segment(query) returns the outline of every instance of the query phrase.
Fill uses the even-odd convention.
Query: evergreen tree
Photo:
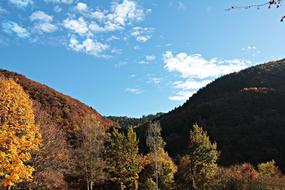
[[[41,136],[39,132],[39,128],[35,125],[35,120],[32,108],[32,102],[22,88],[17,83],[10,79],[5,79],[0,77],[0,181],[2,185],[8,188],[20,182],[31,179],[34,168],[26,164],[31,158],[31,152],[37,150],[38,150],[41,139]]]
[[[123,189],[138,190],[138,184],[139,174],[142,169],[142,158],[139,154],[138,143],[137,137],[132,127],[130,127],[127,132],[127,135],[124,134],[115,129],[111,134],[110,142],[108,143],[106,151],[106,161],[109,167],[109,173],[111,181],[114,182],[118,189],[123,190]]]
[[[187,154],[181,158],[180,162],[178,166],[178,183],[180,188],[186,189],[201,190],[206,189],[210,181],[214,176],[217,170],[217,162],[219,154],[217,150],[217,147],[215,143],[212,144],[209,139],[206,132],[204,132],[202,128],[201,129],[198,125],[194,125],[192,130],[190,132],[189,144]]]
[[[144,168],[140,175],[141,179],[140,180],[140,189],[153,190],[163,189],[167,190],[172,188],[174,175],[176,171],[176,166],[168,155],[164,150],[165,142],[161,136],[161,132],[160,123],[156,122],[149,125],[147,132],[147,136],[146,143],[150,152],[145,156]]]

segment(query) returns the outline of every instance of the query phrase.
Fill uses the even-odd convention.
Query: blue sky
[[[259,10],[254,9],[227,11],[223,10],[233,5],[244,5],[264,2],[266,0],[242,0],[238,1],[224,0],[215,1],[209,0],[101,0],[0,0],[0,67],[6,69],[20,73],[34,80],[47,85],[63,93],[71,96],[93,107],[102,114],[107,115],[138,116],[160,112],[167,112],[180,105],[199,89],[221,75],[241,70],[247,67],[268,61],[284,58],[285,47],[284,38],[285,24],[281,23],[280,19],[285,12],[284,8],[274,9],[263,8]]]

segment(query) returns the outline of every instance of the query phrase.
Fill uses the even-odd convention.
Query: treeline
[[[188,146],[184,154],[172,159],[165,150],[166,144],[161,135],[160,123],[151,123],[147,126],[145,143],[147,149],[144,154],[139,149],[139,142],[134,127],[107,130],[94,118],[87,118],[73,138],[67,141],[64,132],[51,122],[47,122],[44,112],[36,116],[39,122],[35,123],[35,117],[33,113],[32,102],[19,85],[10,79],[0,78],[0,175],[1,189],[25,189],[34,190],[55,189],[118,190],[169,190],[173,189],[190,190],[254,190],[285,189],[285,179],[273,160],[262,164],[255,167],[247,163],[226,168],[220,167],[217,163],[220,153],[217,149],[217,144],[211,142],[206,132],[199,125],[194,125],[188,133]],[[37,113],[41,113],[42,108],[38,107]]]
[[[155,113],[157,114],[144,115],[140,118],[133,118],[125,116],[108,116],[107,118],[111,120],[116,124],[121,127],[126,128],[130,126],[140,126],[150,122],[158,118],[163,115],[165,114],[163,113]]]

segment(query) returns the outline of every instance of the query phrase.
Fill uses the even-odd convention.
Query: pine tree
[[[127,135],[124,134],[115,129],[111,134],[110,141],[107,146],[106,157],[106,161],[109,167],[109,173],[111,181],[115,183],[118,189],[124,190],[122,189],[138,190],[138,184],[139,174],[142,169],[142,158],[139,154],[138,143],[137,137],[132,127],[130,127],[127,132]]]
[[[178,174],[179,184],[181,188],[188,189],[201,190],[206,189],[208,183],[214,176],[217,170],[217,162],[219,154],[217,150],[217,147],[215,143],[212,144],[209,139],[206,132],[204,132],[202,128],[201,129],[198,125],[194,125],[192,130],[190,132],[189,144],[187,154],[181,158],[180,162],[178,166]]]
[[[0,180],[3,186],[8,188],[20,182],[31,179],[34,168],[26,164],[31,158],[31,152],[37,150],[38,150],[41,139],[38,127],[36,126],[32,107],[32,102],[22,88],[15,82],[11,79],[0,78]]]
[[[140,175],[141,176],[140,183],[140,188],[143,189],[150,190],[167,189],[167,190],[171,189],[174,181],[174,175],[177,169],[175,165],[164,149],[165,143],[161,135],[161,131],[160,124],[157,122],[150,124],[147,131],[147,136],[146,143],[150,152],[145,156],[144,168]]]

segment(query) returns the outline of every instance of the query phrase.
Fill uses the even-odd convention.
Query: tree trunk
[[[89,181],[87,181],[87,190],[90,190]]]

